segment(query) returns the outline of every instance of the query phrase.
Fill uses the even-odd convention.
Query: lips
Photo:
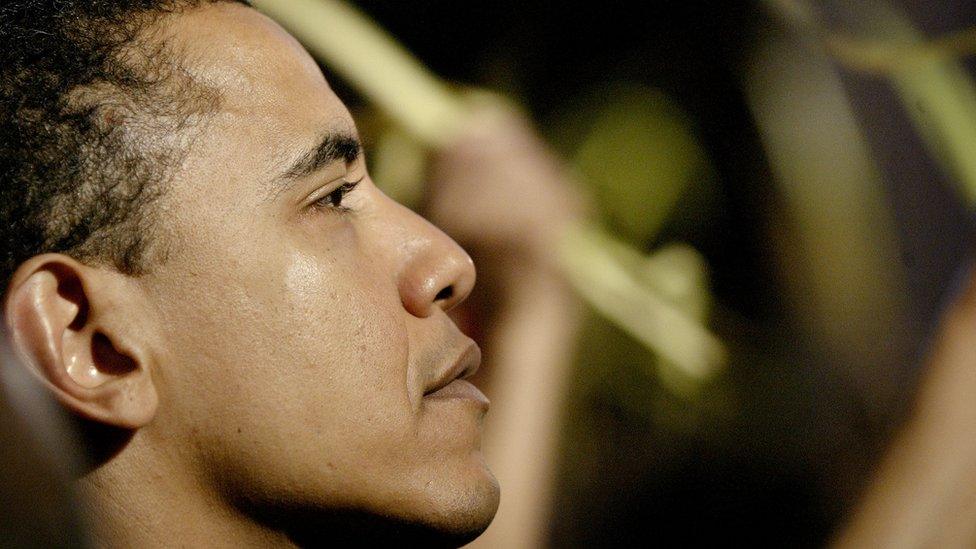
[[[481,358],[481,350],[475,343],[471,342],[451,365],[440,373],[435,380],[424,392],[424,399],[448,399],[459,398],[480,401],[487,405],[488,401],[484,394],[473,385],[464,379],[474,374],[480,366]]]
[[[457,379],[442,388],[423,397],[428,401],[458,399],[473,401],[482,408],[486,410],[490,403],[486,396],[476,387],[468,381],[461,379]]]

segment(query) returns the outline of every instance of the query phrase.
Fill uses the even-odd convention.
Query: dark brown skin
[[[360,541],[391,534],[404,544],[411,535],[433,544],[457,545],[474,537],[488,526],[498,506],[499,489],[480,452],[481,425],[487,406],[477,398],[432,398],[424,394],[477,366],[478,352],[445,313],[468,295],[476,280],[472,262],[463,250],[434,226],[384,196],[371,182],[363,159],[334,161],[280,190],[280,175],[327,133],[355,135],[355,124],[311,58],[291,36],[257,11],[237,5],[212,5],[167,18],[163,30],[180,47],[194,78],[218,88],[225,100],[192,145],[189,154],[158,204],[162,237],[173,244],[171,256],[146,276],[132,277],[56,254],[35,257],[21,266],[8,289],[7,322],[16,352],[64,406],[88,422],[125,432],[117,450],[79,479],[98,546],[220,546],[289,545],[327,539]],[[337,206],[335,190],[345,183],[363,179],[356,187]],[[447,372],[467,352],[464,371]]]

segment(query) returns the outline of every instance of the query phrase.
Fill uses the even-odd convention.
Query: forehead
[[[253,9],[239,4],[218,3],[191,10],[172,19],[167,29],[193,79],[219,90],[221,100],[214,124],[214,137],[224,145],[239,149],[246,143],[256,154],[255,159],[281,160],[294,155],[295,151],[305,148],[326,130],[354,131],[351,117],[344,105],[332,91],[317,65],[300,44],[276,23]]]

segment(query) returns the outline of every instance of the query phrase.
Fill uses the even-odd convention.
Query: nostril
[[[448,300],[452,298],[454,294],[454,290],[453,285],[449,285],[441,290],[435,297],[435,302],[439,302]]]

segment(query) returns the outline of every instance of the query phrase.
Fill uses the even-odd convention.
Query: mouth
[[[475,400],[487,408],[488,400],[482,392],[465,379],[473,375],[479,368],[481,361],[481,349],[472,341],[451,365],[440,373],[433,383],[425,389],[423,396],[424,400],[455,399]]]

